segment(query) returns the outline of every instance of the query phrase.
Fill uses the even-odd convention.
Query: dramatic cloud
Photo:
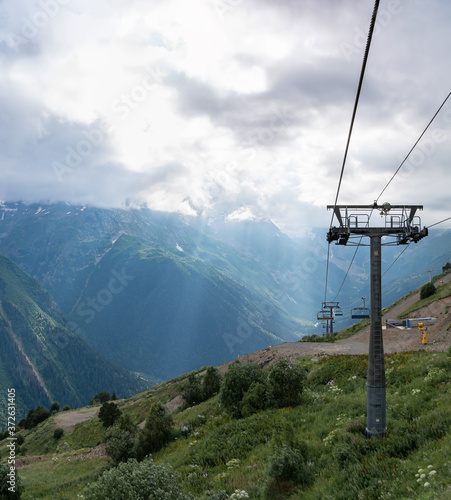
[[[0,2],[0,200],[63,201],[110,206],[147,203],[150,208],[233,218],[267,217],[289,231],[329,224],[330,214],[325,209],[335,198],[373,4],[371,0],[312,1],[229,0],[163,1],[16,0]],[[416,1],[386,0],[381,3],[338,203],[370,204],[382,194],[380,202],[424,204],[423,223],[428,225],[450,216],[451,98],[390,185],[381,192],[451,89],[449,61],[451,6],[446,0]]]

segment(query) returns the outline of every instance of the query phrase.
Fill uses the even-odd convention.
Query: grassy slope
[[[53,401],[76,406],[89,402],[89,391],[99,392],[105,388],[120,395],[130,395],[149,386],[113,363],[102,357],[69,328],[62,313],[49,293],[36,281],[11,260],[0,255],[0,299],[1,303],[0,326],[0,430],[5,427],[7,387],[15,387],[17,394],[16,409],[18,420],[26,416],[28,409],[43,405],[49,407]],[[41,376],[49,393],[50,397],[44,391],[31,371],[29,363],[17,346],[20,345]]]
[[[296,437],[305,441],[309,449],[309,464],[316,480],[307,490],[292,490],[283,497],[292,499],[413,498],[449,498],[451,494],[451,463],[450,416],[451,358],[448,354],[419,351],[386,355],[387,397],[387,435],[381,440],[366,441],[362,433],[352,432],[354,426],[366,426],[366,356],[344,356],[324,357],[317,362],[305,357],[300,361],[309,372],[308,388],[304,393],[304,402],[298,407],[279,410],[268,410],[238,421],[230,420],[219,405],[216,397],[196,407],[174,414],[176,426],[189,425],[192,430],[188,436],[178,439],[154,456],[155,462],[170,464],[179,472],[186,489],[198,498],[208,489],[218,490],[225,489],[229,494],[237,488],[246,490],[252,498],[260,498],[267,478],[267,466],[273,451],[274,438],[283,436],[283,428],[287,425],[293,429]],[[87,453],[102,440],[103,429],[96,417],[78,425],[57,443],[52,436],[56,425],[54,416],[34,430],[24,432],[26,456],[45,455],[18,471],[26,486],[24,498],[75,499],[84,493],[109,463],[106,457],[83,460],[76,455]],[[157,399],[166,404],[178,394],[187,376],[182,376],[147,392],[119,402],[121,409],[137,423],[143,421],[152,401]],[[426,469],[430,464],[437,473],[424,479],[414,477],[420,468]],[[6,457],[5,441],[0,446],[1,458]],[[240,460],[234,468],[227,464],[233,459]],[[326,384],[334,379],[333,386]],[[426,480],[431,486],[424,487]]]
[[[425,299],[419,300],[410,307],[404,310],[404,312],[397,319],[406,318],[412,313],[440,299],[451,295],[451,282],[447,282],[442,286],[437,287],[437,290],[435,294]],[[352,337],[353,335],[366,328],[370,323],[370,319],[365,319],[345,329],[338,332],[334,335],[334,339],[338,340]],[[420,291],[422,287],[420,287],[394,303],[390,306],[382,310],[382,315],[386,314],[396,306],[404,301],[408,297]],[[446,272],[434,277],[435,284],[450,272]]]

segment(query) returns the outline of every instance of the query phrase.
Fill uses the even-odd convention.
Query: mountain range
[[[353,252],[352,248],[331,246],[326,279],[327,246],[324,229],[312,229],[307,237],[295,239],[287,236],[270,221],[235,221],[206,219],[152,211],[146,208],[106,209],[61,203],[49,205],[16,203],[0,204],[0,252],[15,262],[48,290],[77,334],[99,352],[127,370],[140,374],[152,383],[170,378],[207,364],[219,364],[275,343],[300,339],[307,334],[322,332],[315,317],[327,290],[328,300],[333,300],[338,290],[345,315],[337,320],[336,329],[348,326],[351,321],[349,313],[353,304],[361,305],[360,298],[369,286],[369,255],[364,246],[355,256],[352,268],[348,271]],[[444,265],[451,257],[451,231],[437,231],[404,252],[383,279],[385,306],[428,280],[427,270]],[[400,248],[385,247],[383,253],[383,264],[387,269],[400,252]]]

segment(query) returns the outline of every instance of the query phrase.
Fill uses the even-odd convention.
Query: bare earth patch
[[[422,343],[423,335],[417,328],[407,329],[399,329],[395,328],[383,329],[384,353],[389,353],[415,350],[438,351],[446,351],[451,345],[451,333],[448,329],[451,325],[451,296],[436,301],[429,305],[412,313],[409,317],[437,317],[437,324],[428,327],[427,334],[427,344]],[[239,360],[245,363],[256,363],[263,367],[270,367],[282,358],[292,362],[297,358],[305,356],[342,354],[353,355],[368,354],[369,345],[370,327],[347,339],[339,340],[333,343],[301,342],[289,342],[280,344],[252,353],[241,356]],[[419,300],[419,291],[403,300],[381,319],[384,326],[385,320],[395,318],[409,307]],[[451,280],[451,274],[447,274],[442,281],[447,282]],[[219,368],[223,372],[227,371],[229,363]],[[438,287],[439,283],[434,283]]]
[[[89,419],[95,415],[99,410],[98,406],[97,408],[84,408],[62,412],[57,414],[55,421],[56,427],[62,427],[65,432],[71,432],[77,424],[85,421]]]

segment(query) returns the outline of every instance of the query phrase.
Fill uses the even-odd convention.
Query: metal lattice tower
[[[335,316],[342,316],[343,313],[339,306],[339,302],[323,302],[321,310],[317,313],[317,317],[318,321],[326,322],[326,337],[329,336],[333,339],[333,325]]]
[[[373,205],[365,206],[356,205],[328,206],[328,210],[332,208],[339,225],[331,227],[327,235],[327,242],[337,241],[338,245],[353,245],[352,235],[360,236],[368,236],[370,240],[371,297],[370,334],[367,379],[367,422],[366,433],[367,437],[382,436],[386,429],[386,386],[382,329],[381,270],[381,254],[382,238],[387,237],[383,244],[387,245],[406,244],[412,241],[416,243],[428,234],[427,228],[421,229],[421,222],[419,217],[415,215],[417,211],[424,208],[420,205],[391,205],[387,202],[379,206],[376,201]],[[384,222],[383,226],[370,226],[371,215],[374,210],[379,210]],[[354,244],[359,245],[360,241]]]

